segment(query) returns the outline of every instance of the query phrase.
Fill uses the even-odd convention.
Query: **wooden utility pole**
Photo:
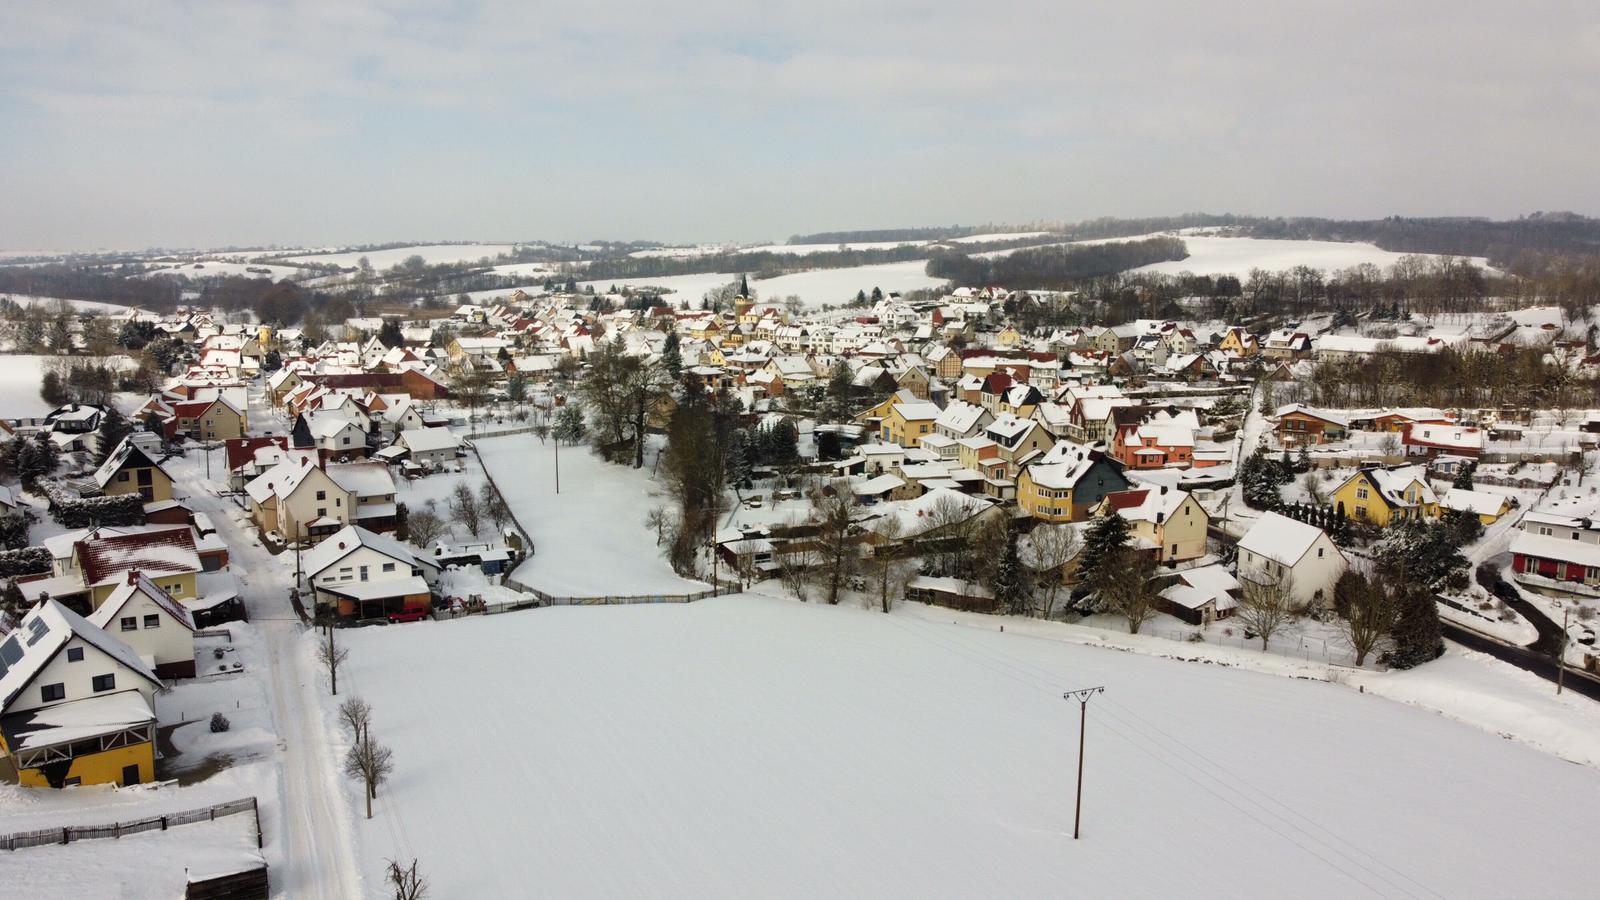
[[[1565,607],[1563,613],[1563,619],[1561,639],[1557,646],[1556,660],[1557,672],[1557,694],[1559,695],[1563,692],[1564,682],[1565,663],[1564,658],[1569,636],[1570,607]]]
[[[1073,836],[1074,840],[1080,839],[1081,805],[1084,762],[1086,715],[1087,704],[1092,697],[1104,691],[1103,685],[1091,688],[1068,691],[1064,695],[1064,699],[1076,699],[1080,704],[1080,739]]]

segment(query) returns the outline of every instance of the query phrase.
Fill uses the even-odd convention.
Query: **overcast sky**
[[[1005,2],[630,2],[416,3],[6,2],[0,21],[0,248],[71,248],[373,242],[406,239],[653,239],[673,241],[780,239],[798,231],[1205,211],[1350,217],[1439,214],[1514,215],[1544,208],[1600,212],[1600,1],[1434,2]]]

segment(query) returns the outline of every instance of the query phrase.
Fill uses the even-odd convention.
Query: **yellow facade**
[[[125,785],[132,782],[124,780],[124,768],[131,766],[138,766],[138,783],[149,783],[155,780],[153,743],[142,742],[137,744],[86,754],[73,758],[63,778],[63,783]],[[52,786],[41,768],[25,768],[18,771],[18,781],[21,786],[48,788]]]
[[[880,426],[880,436],[886,443],[894,443],[907,448],[919,446],[922,437],[933,432],[934,418],[908,419],[903,415],[903,405],[893,405]]]
[[[197,580],[195,572],[176,575],[158,575],[148,572],[144,572],[155,584],[175,599],[193,599],[197,597]],[[91,587],[91,607],[97,609],[119,585],[119,580]]]
[[[172,481],[163,471],[155,467],[129,466],[116,473],[107,483],[102,492],[107,495],[118,495],[132,493],[144,493],[147,502],[173,499]]]
[[[1404,519],[1418,517],[1428,520],[1437,520],[1440,514],[1437,502],[1421,503],[1422,488],[1419,482],[1414,481],[1405,488],[1404,495],[1411,503],[1419,505],[1411,507],[1393,507],[1384,497],[1367,472],[1357,472],[1337,488],[1331,495],[1331,502],[1336,509],[1341,507],[1349,518],[1384,527]]]
[[[1018,493],[1017,497],[1019,505],[1033,517],[1048,523],[1059,523],[1073,521],[1072,488],[1061,489],[1044,487],[1038,484],[1032,476],[1031,467],[1023,470],[1018,480]]]
[[[1247,357],[1255,354],[1259,348],[1257,340],[1251,335],[1239,329],[1230,329],[1219,344],[1218,349],[1224,352],[1232,351],[1241,356]]]

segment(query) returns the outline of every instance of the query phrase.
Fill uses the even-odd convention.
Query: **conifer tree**
[[[1008,527],[1004,552],[992,569],[990,587],[994,594],[999,610],[1011,614],[1026,614],[1031,606],[1025,578],[1026,573],[1020,559],[1017,530]]]
[[[1092,587],[1101,580],[1102,569],[1114,566],[1121,550],[1127,541],[1129,530],[1128,521],[1115,511],[1099,518],[1085,532],[1083,549],[1079,556],[1078,579],[1083,583]]]
[[[672,381],[677,382],[682,378],[683,364],[679,338],[675,331],[668,334],[663,346],[660,362]]]
[[[1389,588],[1399,592],[1397,613],[1392,630],[1393,649],[1389,655],[1389,662],[1396,668],[1407,669],[1438,658],[1444,650],[1436,603],[1432,594],[1426,587],[1414,584],[1391,584]]]
[[[115,406],[111,404],[102,416],[98,431],[99,445],[95,459],[97,465],[104,463],[116,449],[123,439],[134,430],[132,425]]]

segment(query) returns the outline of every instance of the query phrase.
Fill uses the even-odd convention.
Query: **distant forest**
[[[928,227],[843,231],[833,231],[794,235],[788,239],[787,244],[827,244],[900,241],[937,241],[1004,230],[1005,226],[967,226],[953,225],[945,227]]]
[[[1028,248],[997,257],[979,257],[951,251],[937,251],[928,261],[927,274],[963,285],[980,285],[1019,289],[1065,290],[1089,279],[1105,277],[1153,263],[1185,259],[1188,255],[1186,245],[1178,237],[1162,236],[1140,240],[1084,245],[1064,245]]]

